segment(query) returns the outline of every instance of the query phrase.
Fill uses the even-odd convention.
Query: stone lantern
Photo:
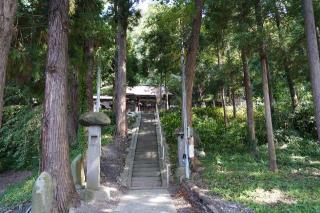
[[[88,127],[88,139],[87,162],[87,173],[86,178],[87,186],[87,190],[94,191],[98,191],[100,186],[100,167],[101,145],[101,127],[110,124],[110,119],[105,113],[99,112],[89,112],[80,116],[80,123],[84,126]]]

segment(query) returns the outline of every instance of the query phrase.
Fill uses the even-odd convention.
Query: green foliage
[[[196,145],[199,149],[203,149],[213,151],[226,151],[232,149],[245,150],[247,145],[246,140],[246,124],[241,115],[236,119],[230,121],[227,128],[224,127],[223,112],[221,108],[193,108],[193,127],[198,134],[200,138]],[[181,124],[181,115],[180,111],[168,111],[170,112],[163,111],[161,114],[161,121],[165,131],[167,142],[175,144],[177,140],[176,137],[176,129],[180,128]]]
[[[297,107],[293,113],[292,118],[293,123],[294,127],[302,133],[302,134],[311,136],[315,138],[316,136],[317,138],[316,125],[315,120],[313,103],[311,102],[304,102]]]
[[[320,146],[312,139],[307,138],[291,125],[282,123],[291,121],[291,117],[286,116],[287,112],[278,112],[279,118],[274,120],[280,123],[274,133],[277,143],[277,160],[279,168],[279,173],[271,173],[268,169],[268,152],[266,140],[263,111],[263,107],[258,107],[255,111],[256,131],[259,142],[260,140],[259,153],[259,160],[255,159],[249,152],[246,140],[246,118],[244,110],[238,110],[238,118],[229,120],[228,127],[224,129],[223,116],[223,112],[221,108],[193,108],[193,125],[198,133],[201,140],[201,144],[197,144],[198,148],[204,148],[208,156],[202,161],[205,169],[202,175],[205,182],[209,187],[211,194],[219,195],[228,200],[240,202],[252,208],[257,212],[318,212],[320,209],[320,202],[318,194],[320,191],[318,177],[320,170],[320,164],[318,157],[320,154]],[[161,121],[165,131],[167,140],[170,146],[171,158],[174,163],[176,160],[177,141],[174,130],[181,126],[180,111],[163,111],[161,114]]]
[[[28,169],[32,168],[37,167],[39,159],[39,146],[41,127],[42,111],[42,107],[38,106],[33,108],[29,106],[17,105],[13,105],[5,107],[4,114],[4,120],[2,128],[0,130],[0,171],[8,169],[22,169],[20,168]]]

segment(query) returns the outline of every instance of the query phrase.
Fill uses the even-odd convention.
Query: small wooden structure
[[[127,87],[126,93],[127,105],[127,111],[136,111],[134,112],[143,111],[155,111],[155,109],[156,103],[160,104],[160,100],[162,100],[162,105],[164,108],[166,104],[167,95],[168,97],[168,104],[170,107],[170,102],[173,96],[171,92],[166,93],[166,90],[164,86],[158,87],[160,86],[135,86],[133,87]],[[113,107],[113,98],[112,96],[102,95],[101,97],[100,95],[101,106],[104,108],[108,109],[112,109]],[[96,103],[96,96],[94,96],[95,105]]]

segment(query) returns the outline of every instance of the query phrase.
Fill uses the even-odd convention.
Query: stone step
[[[156,144],[137,144],[136,149],[142,149],[149,148],[153,148],[157,149],[158,145]]]
[[[143,182],[139,182],[133,181],[132,183],[131,181],[131,186],[133,187],[142,188],[140,189],[148,188],[161,187],[161,181],[153,181]]]
[[[158,150],[146,151],[140,150],[136,150],[135,153],[135,155],[140,154],[158,154]]]
[[[138,144],[140,145],[137,144],[136,148],[137,150],[142,149],[151,148],[155,148],[156,151],[158,146],[157,144]]]
[[[136,169],[158,169],[159,171],[160,166],[159,168],[159,164],[134,164],[133,166],[133,170]]]
[[[148,148],[150,147],[146,148],[136,149],[136,153],[147,153],[152,152],[156,152],[159,150],[156,148]]]
[[[139,163],[134,163],[133,165],[133,169],[138,168],[159,168],[159,163],[154,163],[150,164],[144,163],[137,164]]]
[[[138,160],[143,160],[147,161],[152,160],[158,160],[159,159],[158,156],[145,156],[141,155],[139,156],[135,156],[135,158],[133,159]]]
[[[159,172],[160,170],[160,168],[159,167],[155,167],[149,168],[151,167],[147,168],[149,167],[135,167],[133,170],[133,172]]]
[[[161,187],[161,182],[160,177],[146,177],[142,178],[138,177],[140,178],[133,177],[132,180],[132,187]]]
[[[147,152],[138,152],[140,153],[136,153],[135,156],[136,157],[143,157],[141,156],[150,157],[158,157],[158,153],[157,152],[153,153]]]
[[[136,147],[136,153],[143,152],[157,152],[158,150],[158,146],[142,146],[140,147]]]
[[[133,164],[136,165],[140,165],[141,167],[141,164],[155,164],[159,165],[159,164],[158,160],[152,159],[154,160],[147,160],[149,161],[143,160],[134,160]]]
[[[135,154],[147,154],[145,153],[150,154],[156,154],[158,152],[158,148],[146,147],[140,147],[142,148],[138,149],[136,147]]]
[[[160,171],[158,170],[145,171],[141,170],[133,170],[132,178],[133,177],[160,177]]]
[[[160,176],[156,176],[158,177],[132,177],[132,181],[161,181]]]
[[[136,152],[154,152],[158,150],[158,146],[154,146],[156,147],[146,147],[136,148]]]

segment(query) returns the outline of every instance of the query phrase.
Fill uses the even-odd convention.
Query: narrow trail
[[[126,194],[121,197],[120,202],[115,212],[126,213],[136,212],[143,213],[151,212],[164,213],[175,213],[176,211],[171,197],[167,189],[161,187],[162,185],[160,175],[160,171],[156,130],[156,124],[154,114],[142,113],[142,117],[140,127],[137,144],[133,166],[131,188]]]

